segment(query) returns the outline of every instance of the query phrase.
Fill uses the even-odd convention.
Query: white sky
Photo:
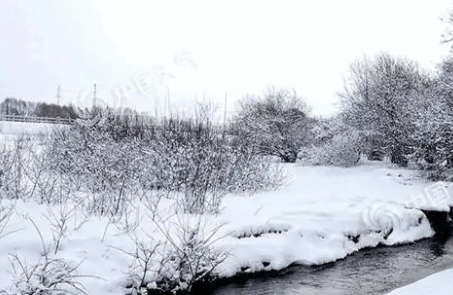
[[[157,74],[154,65],[161,63],[175,76],[169,80],[168,87],[171,103],[182,108],[194,100],[204,98],[218,102],[223,107],[225,92],[228,97],[228,111],[233,109],[234,101],[247,94],[260,94],[269,86],[294,88],[312,106],[314,114],[329,114],[333,112],[337,92],[341,90],[351,62],[365,53],[372,55],[381,50],[415,59],[423,66],[432,69],[448,51],[448,47],[440,44],[440,37],[446,26],[439,20],[453,5],[451,0],[341,0],[259,1],[148,1],[80,0],[76,1],[40,0],[0,0],[0,98],[13,97],[36,101],[56,102],[57,85],[61,82],[61,103],[91,104],[90,97],[94,82],[98,84],[98,96],[108,103],[118,105],[120,101],[113,91],[137,81],[136,75],[148,70]],[[136,84],[131,84],[131,91],[120,103],[138,110],[152,111],[159,96],[161,108],[167,88],[159,85],[156,93],[139,93]],[[196,67],[175,65],[172,58],[181,52],[186,52],[188,57],[182,61],[193,61]]]

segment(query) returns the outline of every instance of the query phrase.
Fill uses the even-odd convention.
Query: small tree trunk
[[[407,167],[408,163],[408,162],[407,158],[403,155],[402,149],[400,147],[396,147],[392,150],[391,155],[391,162],[398,165],[402,167]]]
[[[280,157],[284,163],[295,163],[297,159],[297,151],[285,151]]]

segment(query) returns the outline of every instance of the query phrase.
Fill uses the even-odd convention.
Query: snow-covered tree
[[[428,170],[431,178],[443,178],[445,172],[453,167],[453,64],[453,60],[450,56],[440,64],[438,75],[429,88],[425,89],[421,99],[416,100],[411,106],[415,128],[410,137],[415,148],[412,157],[422,169]]]
[[[382,149],[390,155],[392,162],[401,165],[407,165],[406,155],[412,151],[409,136],[416,127],[413,123],[411,106],[415,100],[424,98],[420,94],[431,85],[432,81],[429,76],[420,69],[416,63],[404,58],[397,58],[385,53],[380,53],[372,59],[366,57],[353,63],[350,70],[350,76],[345,85],[344,90],[341,94],[342,102],[342,112],[346,123],[362,131],[366,131],[368,134],[380,136],[384,139]]]
[[[453,9],[450,9],[442,19],[443,21],[446,25],[445,29],[441,37],[441,42],[445,44],[449,44],[451,46],[451,50],[453,48],[452,43],[453,45]]]
[[[295,162],[300,149],[308,138],[308,128],[310,120],[307,116],[308,108],[301,98],[294,92],[282,89],[278,90],[273,88],[267,91],[262,97],[249,96],[242,100],[239,111],[236,116],[237,126],[241,129],[242,137],[255,143],[259,154],[279,157],[285,162]]]

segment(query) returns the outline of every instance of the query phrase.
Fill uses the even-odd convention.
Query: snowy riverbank
[[[42,244],[48,245],[55,237],[59,216],[67,215],[66,227],[54,256],[79,265],[77,273],[82,276],[77,278],[89,294],[124,294],[126,286],[132,275],[141,275],[140,259],[133,258],[142,245],[148,250],[165,240],[167,233],[177,240],[180,227],[198,229],[197,236],[212,245],[214,249],[228,255],[215,271],[220,277],[228,277],[239,273],[282,269],[293,263],[310,264],[320,264],[337,260],[365,247],[373,247],[379,244],[391,245],[416,241],[434,234],[424,214],[416,208],[437,208],[443,211],[451,202],[446,184],[427,183],[417,177],[416,172],[403,169],[387,167],[383,164],[366,163],[356,168],[308,167],[286,166],[292,178],[286,187],[278,191],[261,193],[251,196],[229,195],[223,201],[221,214],[217,216],[204,215],[200,217],[179,214],[174,216],[174,202],[163,198],[155,212],[138,200],[131,204],[133,209],[123,220],[112,220],[85,215],[76,204],[52,207],[29,202],[17,202],[1,239],[0,250],[0,289],[8,290],[18,278],[19,271],[17,258],[30,265],[38,261],[43,248]],[[157,262],[149,267],[147,278],[152,281],[157,267],[163,267]],[[154,263],[164,256],[165,247],[152,258]],[[8,207],[9,201],[3,200],[2,205]],[[170,267],[165,271],[174,271]]]

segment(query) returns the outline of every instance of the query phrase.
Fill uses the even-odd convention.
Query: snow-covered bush
[[[17,255],[11,255],[11,263],[15,272],[16,280],[15,278],[14,286],[11,291],[3,291],[4,294],[13,295],[54,295],[77,294],[87,294],[84,290],[83,285],[77,280],[80,276],[77,272],[78,265],[74,265],[62,259],[56,258],[52,258],[46,254],[42,256],[40,260],[36,263],[31,265]]]
[[[262,155],[279,157],[284,162],[295,162],[300,148],[305,145],[308,133],[309,119],[307,115],[308,108],[304,101],[294,92],[282,89],[270,89],[261,97],[247,97],[241,101],[240,109],[236,116],[236,126],[240,130],[239,134],[242,140],[254,142],[255,152]]]
[[[11,150],[7,150],[6,147],[0,147],[0,199],[4,198],[7,194],[7,193],[10,189],[12,181],[12,172],[11,172],[13,164],[12,161],[12,152]]]
[[[134,138],[141,139],[153,133],[153,123],[151,117],[138,114],[137,112],[130,109],[117,110],[106,106],[107,107],[95,107],[90,109],[80,110],[78,114],[79,118],[78,123],[87,127],[92,128],[102,133],[107,133],[109,137],[117,141],[118,141],[128,138]]]
[[[140,166],[138,162],[141,159],[136,141],[116,141],[107,134],[82,125],[76,125],[67,130],[59,130],[54,133],[51,143],[45,152],[52,160],[49,164],[50,169],[58,173],[61,181],[60,185],[73,191],[86,192],[85,204],[89,212],[101,215],[120,215],[125,205],[127,194],[135,184],[135,175]]]
[[[194,288],[203,287],[217,277],[215,271],[218,265],[226,259],[229,254],[216,251],[213,244],[224,237],[218,233],[221,226],[214,227],[211,231],[206,231],[207,221],[199,217],[194,219],[192,215],[177,214],[173,221],[161,220],[154,221],[164,240],[156,240],[150,235],[144,239],[140,239],[135,234],[129,235],[135,243],[135,251],[127,252],[121,249],[117,249],[132,258],[128,273],[129,277],[126,287],[128,294],[147,294],[147,290],[158,290],[167,294],[179,294],[183,292],[190,292]]]
[[[117,132],[114,126],[108,125],[117,123],[109,112],[105,113],[97,111],[87,120],[79,120],[77,124],[66,130],[56,130],[45,153],[51,160],[49,164],[50,170],[60,173],[63,187],[70,187],[72,191],[87,192],[85,199],[90,212],[102,215],[122,215],[129,196],[139,194],[143,196],[153,194],[146,191],[162,190],[176,193],[167,195],[178,196],[178,202],[186,213],[218,213],[223,196],[228,192],[242,192],[276,188],[283,182],[283,175],[279,166],[263,156],[255,155],[252,147],[245,145],[231,145],[221,127],[214,124],[208,114],[199,113],[197,117],[184,117],[176,115],[158,120],[144,119],[139,122],[149,122],[142,128],[147,132],[131,133],[125,126],[122,132]]]
[[[22,199],[29,196],[30,188],[28,184],[29,180],[28,175],[31,165],[31,153],[34,149],[34,145],[31,137],[23,135],[13,141],[12,145],[1,147],[0,154],[0,199],[4,198],[15,199]]]
[[[274,164],[266,157],[257,155],[253,152],[253,148],[245,145],[231,145],[222,133],[222,129],[211,122],[209,118],[184,118],[175,116],[161,122],[160,127],[146,152],[145,162],[153,163],[146,175],[142,175],[154,188],[170,190],[180,193],[178,201],[186,213],[201,213],[206,212],[217,213],[223,196],[229,192],[253,192],[259,190],[274,189],[282,183],[283,176],[278,165]]]
[[[56,257],[51,254],[51,248],[59,245],[53,245],[55,239],[49,244],[47,244],[37,224],[30,218],[31,222],[35,228],[40,238],[42,245],[39,259],[34,263],[30,263],[18,254],[12,253],[9,254],[12,268],[12,273],[14,277],[11,287],[6,290],[0,290],[0,294],[11,295],[54,295],[77,294],[87,294],[84,289],[84,286],[79,282],[79,278],[88,276],[80,275],[77,271],[81,263],[76,264],[61,258]]]
[[[42,154],[42,147],[38,144],[39,138],[22,135],[15,139],[10,145],[0,148],[0,198],[19,199],[32,199],[40,203],[52,203],[61,202],[62,194],[68,195],[66,190],[61,187],[61,176],[53,172],[49,167],[51,155]]]
[[[327,147],[328,162],[333,165],[336,166],[350,167],[351,166],[357,165],[360,158],[361,150],[361,145],[362,139],[358,132],[359,131],[352,131],[343,134],[339,134],[334,136],[331,143]]]
[[[206,235],[204,228],[207,225],[199,218],[196,223],[191,224],[188,220],[184,220],[180,217],[177,223],[171,224],[175,231],[171,233],[170,229],[163,224],[159,227],[169,243],[170,250],[167,254],[159,271],[157,285],[162,289],[174,292],[181,291],[191,291],[194,286],[202,284],[209,283],[215,276],[214,272],[217,266],[227,258],[229,254],[216,251],[213,247],[213,243],[222,238],[217,236],[220,227],[214,228],[210,234]]]
[[[357,130],[342,124],[340,120],[337,118],[325,122],[319,121],[312,131],[313,141],[313,146],[303,148],[299,154],[302,163],[313,165],[331,165],[335,166],[348,167],[357,165],[359,161],[363,146],[363,135]]]

